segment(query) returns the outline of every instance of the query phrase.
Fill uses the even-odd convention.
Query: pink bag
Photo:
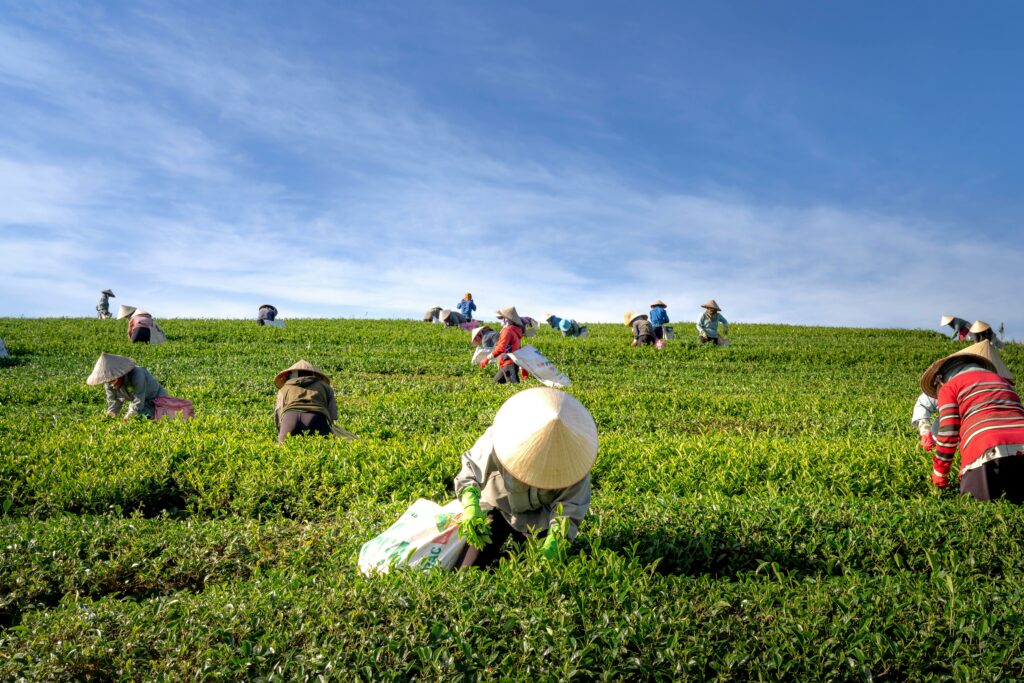
[[[189,419],[194,417],[194,409],[193,404],[190,400],[170,397],[158,397],[154,399],[155,409],[152,420],[159,420],[165,417],[172,419],[179,417],[183,419]]]
[[[655,345],[656,348],[661,349],[665,348],[666,345],[664,341],[659,339],[660,340],[656,340]]]

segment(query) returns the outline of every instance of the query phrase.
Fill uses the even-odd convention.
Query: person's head
[[[102,353],[95,364],[92,372],[85,382],[89,385],[109,384],[119,389],[124,384],[124,377],[136,367],[135,362],[130,358],[114,354]]]
[[[473,299],[472,294],[467,292],[464,296],[464,300],[469,301]]]
[[[598,437],[596,425],[591,415],[577,399],[563,391],[544,387],[521,391],[506,400],[496,415],[491,429],[495,455],[503,470],[515,479],[532,487],[542,489],[563,489],[578,483],[589,473],[598,453]]]

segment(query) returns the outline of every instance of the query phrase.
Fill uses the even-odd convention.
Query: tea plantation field
[[[976,503],[929,487],[930,462],[908,421],[921,371],[954,344],[932,332],[733,325],[732,348],[700,347],[687,334],[664,350],[630,348],[625,326],[595,325],[587,340],[564,339],[546,328],[533,343],[575,380],[571,391],[592,411],[600,432],[592,509],[566,562],[548,566],[530,547],[491,571],[409,572],[366,578],[355,570],[359,546],[389,525],[418,496],[446,503],[460,457],[517,387],[492,385],[489,373],[469,364],[468,334],[414,321],[289,320],[285,329],[260,328],[250,321],[160,320],[170,341],[164,346],[128,345],[124,321],[0,319],[0,334],[14,355],[0,363],[0,680],[750,680],[1004,680],[1024,677],[1024,508]],[[307,437],[278,447],[273,427],[274,374],[303,357],[333,375],[342,426],[362,437],[354,443]],[[195,401],[196,420],[122,425],[103,416],[103,389],[83,384],[101,350],[130,355],[162,381],[171,394]],[[1024,372],[1024,351],[1012,346],[1002,355],[1019,376]]]

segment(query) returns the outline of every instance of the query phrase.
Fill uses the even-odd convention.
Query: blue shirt
[[[655,306],[650,309],[649,319],[653,326],[662,326],[670,322],[669,317],[665,308],[659,306]]]
[[[718,323],[723,325],[727,334],[728,332],[728,322],[720,312],[717,313],[714,320],[710,319],[705,311],[696,325],[697,331],[712,339],[717,339],[718,335]]]
[[[472,314],[477,308],[475,303],[472,299],[466,300],[464,299],[457,304],[458,309],[467,320],[472,320]]]

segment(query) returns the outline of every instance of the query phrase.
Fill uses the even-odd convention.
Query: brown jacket
[[[337,420],[338,413],[335,393],[328,383],[315,376],[305,376],[287,380],[278,391],[275,406],[275,423],[279,425],[281,415],[285,412],[293,411],[318,413],[323,415],[333,422]]]

